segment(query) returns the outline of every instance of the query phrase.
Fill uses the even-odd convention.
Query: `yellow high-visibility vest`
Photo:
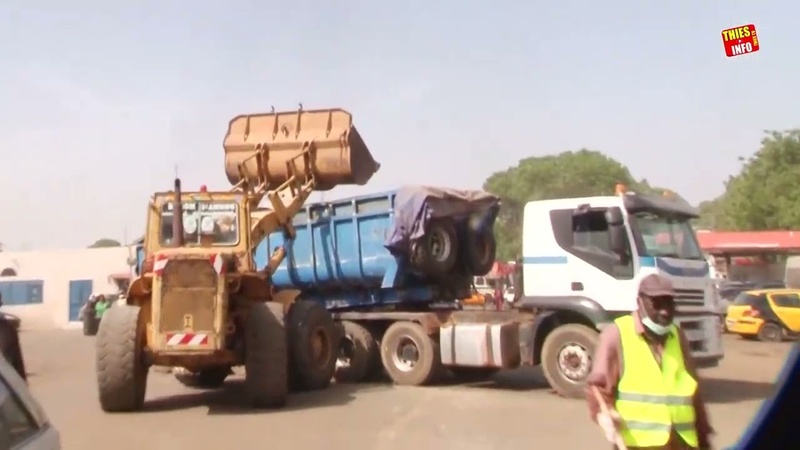
[[[698,447],[698,438],[695,426],[695,413],[693,398],[697,388],[697,381],[687,372],[676,326],[672,325],[671,336],[666,340],[661,366],[657,362],[650,347],[643,337],[636,332],[633,317],[629,315],[614,320],[620,331],[623,361],[623,373],[619,383],[615,407],[622,418],[624,424],[621,434],[626,445],[632,447],[646,447],[667,445],[673,428],[691,447]]]

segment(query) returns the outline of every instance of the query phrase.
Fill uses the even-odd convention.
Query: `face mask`
[[[644,316],[641,320],[643,325],[651,331],[657,335],[662,336],[667,335],[671,330],[671,326],[666,326],[658,324],[648,317]]]

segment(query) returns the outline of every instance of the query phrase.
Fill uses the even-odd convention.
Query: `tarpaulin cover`
[[[386,241],[386,247],[393,253],[405,254],[411,243],[423,237],[427,230],[427,225],[431,219],[445,217],[469,218],[469,226],[475,228],[492,227],[500,207],[500,198],[481,190],[464,190],[424,186],[406,186],[398,189],[395,200],[395,214],[393,227]]]

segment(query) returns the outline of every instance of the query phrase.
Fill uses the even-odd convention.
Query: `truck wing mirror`
[[[619,226],[623,225],[624,221],[623,215],[621,209],[618,207],[612,207],[607,210],[605,214],[607,223],[611,226]]]

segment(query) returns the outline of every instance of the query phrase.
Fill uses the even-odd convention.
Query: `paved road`
[[[65,450],[107,449],[124,450],[263,448],[377,450],[455,448],[460,450],[529,449],[534,445],[544,448],[605,448],[598,431],[590,424],[583,402],[563,399],[551,394],[538,371],[530,370],[502,374],[493,383],[425,388],[403,388],[384,385],[336,386],[327,391],[293,396],[289,409],[273,412],[255,412],[238,407],[242,383],[235,378],[219,391],[193,391],[179,385],[170,375],[150,372],[147,410],[137,414],[103,415],[96,402],[93,338],[85,338],[77,332],[30,332],[22,336],[32,388],[61,432]],[[757,410],[762,399],[771,394],[772,384],[790,348],[789,344],[766,344],[726,338],[726,359],[721,367],[703,371],[713,424],[718,431],[717,447],[733,444]]]

